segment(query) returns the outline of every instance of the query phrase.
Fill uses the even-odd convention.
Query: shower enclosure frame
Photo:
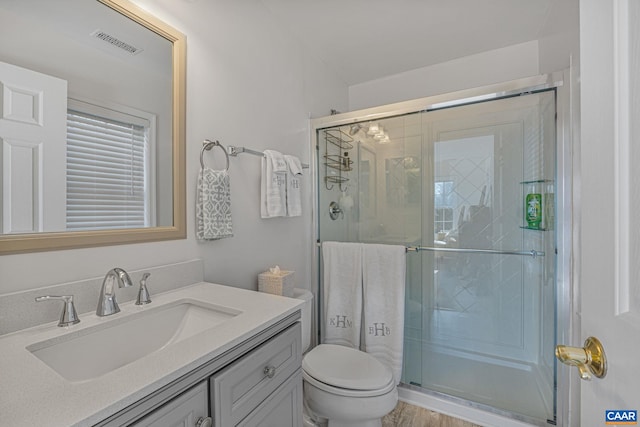
[[[312,182],[312,234],[316,247],[312,250],[311,271],[312,290],[316,301],[315,307],[314,326],[318,334],[312,338],[319,343],[319,329],[322,304],[319,277],[319,214],[329,207],[318,206],[321,180],[318,164],[319,151],[318,130],[331,127],[381,119],[411,113],[426,112],[520,95],[545,90],[556,89],[556,199],[557,236],[556,309],[556,342],[578,342],[580,336],[579,319],[577,315],[577,290],[573,285],[573,268],[572,263],[578,238],[573,226],[575,221],[574,204],[579,201],[574,195],[579,184],[575,177],[574,156],[578,157],[576,139],[578,100],[576,86],[575,70],[567,69],[562,71],[476,88],[459,91],[318,118],[310,120],[310,163],[313,167]],[[431,409],[479,423],[485,423],[498,426],[519,424],[526,425],[517,415],[487,407],[481,404],[402,384],[399,390],[401,399],[408,400]],[[570,426],[579,417],[579,381],[576,375],[572,376],[568,366],[556,362],[556,426]]]

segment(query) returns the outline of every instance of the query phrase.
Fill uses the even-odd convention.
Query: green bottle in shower
[[[531,192],[526,195],[525,204],[526,220],[528,228],[539,229],[542,221],[542,195],[538,193]]]

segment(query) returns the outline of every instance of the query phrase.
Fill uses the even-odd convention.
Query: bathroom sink
[[[27,347],[29,351],[64,378],[74,382],[94,379],[160,350],[222,324],[242,312],[230,308],[201,303],[194,300],[180,300],[160,307],[143,310],[126,316],[110,318],[102,324],[90,327],[52,339],[33,344]]]

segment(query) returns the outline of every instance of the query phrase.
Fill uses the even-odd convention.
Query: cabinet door
[[[248,354],[213,376],[211,380],[211,405],[216,427],[222,427],[235,426],[252,412],[268,398],[293,374],[301,368],[301,330],[298,322],[280,334],[258,347]]]
[[[195,427],[199,419],[208,417],[208,392],[207,381],[203,381],[185,393],[175,398],[136,423],[132,424],[133,427]]]
[[[248,416],[237,425],[244,427],[301,427],[303,406],[302,401],[302,371],[299,370],[277,389],[277,391],[266,400]]]

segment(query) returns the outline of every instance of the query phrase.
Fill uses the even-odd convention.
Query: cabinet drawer
[[[302,394],[302,370],[300,369],[280,386],[275,393],[271,395],[263,402],[254,411],[241,421],[238,427],[298,427],[302,426],[302,415],[303,411]]]
[[[170,401],[141,420],[131,425],[130,427],[155,427],[178,426],[190,427],[195,426],[200,419],[205,419],[208,415],[208,393],[206,380],[188,391]]]
[[[210,383],[211,391],[211,408],[218,408],[213,415],[216,426],[221,427],[235,426],[266,399],[271,394],[288,378],[301,367],[301,331],[299,321],[272,339],[258,347],[234,363],[213,376]]]

